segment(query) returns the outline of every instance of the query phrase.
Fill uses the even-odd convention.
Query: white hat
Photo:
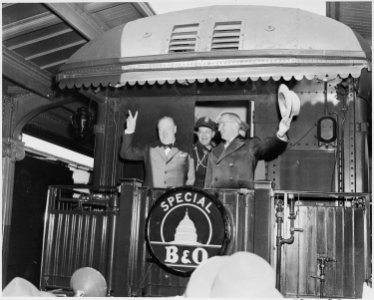
[[[32,283],[27,280],[23,278],[18,277],[14,277],[3,290],[2,295],[4,297],[55,297],[55,295],[54,294],[49,292],[39,291]]]
[[[281,84],[278,89],[278,104],[279,108],[282,118],[289,118],[292,114],[292,116],[296,116],[299,114],[300,110],[300,100],[297,94],[294,92],[288,89],[288,88],[285,84]]]
[[[204,262],[200,264],[196,270],[192,274],[189,280],[185,293],[185,297],[209,297],[211,292],[211,288],[216,275],[223,264],[230,256],[213,256]]]
[[[237,252],[229,256],[215,256],[209,259],[198,267],[192,274],[187,286],[185,294],[186,297],[238,297],[251,298],[255,297],[268,298],[282,298],[281,294],[275,287],[275,272],[268,262],[259,256],[249,252]]]

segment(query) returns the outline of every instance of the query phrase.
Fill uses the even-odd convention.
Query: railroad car
[[[107,280],[109,296],[174,296],[183,294],[190,275],[206,256],[231,254],[237,251],[253,252],[267,260],[276,271],[277,287],[285,297],[361,298],[364,282],[371,282],[371,112],[371,67],[370,48],[362,38],[345,25],[335,20],[298,9],[260,6],[213,6],[168,13],[136,20],[110,30],[78,50],[61,69],[57,77],[59,88],[67,90],[89,91],[98,106],[98,118],[95,127],[95,147],[92,186],[50,186],[46,209],[40,286],[42,290],[68,289],[71,274],[80,267],[89,266],[99,270]],[[280,119],[277,88],[284,83],[299,96],[301,106],[299,115],[293,119],[288,135],[289,141],[286,151],[274,160],[259,163],[256,170],[254,189],[199,189],[185,186],[174,189],[150,188],[144,185],[144,168],[142,162],[131,162],[120,159],[119,152],[128,111],[139,112],[134,141],[138,146],[157,139],[156,128],[157,120],[166,115],[174,117],[178,129],[176,138],[185,148],[192,147],[195,119],[202,116],[216,117],[220,111],[238,111],[250,126],[246,136],[265,138],[274,134]],[[186,203],[193,195],[203,211],[214,207],[215,214],[211,236],[202,247],[183,246],[175,248],[175,261],[167,263],[160,258],[167,234],[177,229],[177,222],[164,222],[160,206],[167,197],[184,197]],[[197,232],[205,230],[202,222],[195,225]],[[182,261],[179,253],[188,253],[188,260]]]

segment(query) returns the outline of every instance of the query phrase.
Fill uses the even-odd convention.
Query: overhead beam
[[[19,137],[21,133],[24,126],[32,119],[38,115],[51,109],[59,107],[76,101],[77,100],[73,97],[69,97],[58,100],[49,103],[45,105],[40,105],[35,108],[30,110],[26,113],[21,116],[22,117],[17,120],[17,123],[12,133],[12,137],[15,139],[19,139]]]
[[[146,2],[132,2],[131,4],[137,9],[140,14],[144,17],[154,16],[156,14],[152,7]]]
[[[86,42],[85,40],[81,39],[81,40],[69,43],[63,44],[64,45],[57,47],[52,48],[54,49],[45,50],[29,56],[25,56],[26,61],[27,60],[30,60],[43,56],[56,52],[66,49],[67,49],[83,44],[87,43]]]
[[[46,6],[50,8],[53,12],[66,22],[83,36],[89,40],[91,40],[100,35],[110,28],[103,23],[99,23],[99,21],[94,19],[86,12],[75,3],[46,3]]]
[[[8,87],[7,85],[6,91],[7,95],[17,95],[22,94],[22,95],[30,93],[31,92],[17,85],[9,85]],[[4,86],[4,81],[3,84]]]
[[[27,61],[21,56],[4,46],[2,52],[3,58],[3,75],[20,86],[43,97],[48,99],[52,99],[54,95],[52,88],[53,81],[52,74],[46,71],[42,70],[36,65],[31,62]]]
[[[45,64],[40,66],[40,69],[44,70],[45,69],[56,66],[61,65],[68,61],[68,57],[67,59],[63,59],[58,61],[55,61],[51,63]]]
[[[40,14],[11,23],[3,26],[2,29],[2,41],[7,40],[14,37],[34,31],[38,30],[47,26],[55,25],[56,24],[61,23],[61,20],[54,15],[48,12],[45,12]]]
[[[9,50],[13,50],[30,45],[39,42],[52,38],[57,37],[62,35],[73,31],[73,29],[69,27],[69,28],[58,29],[57,31],[50,32],[46,34],[44,33],[36,37],[30,38],[32,39],[26,40],[25,40],[23,35],[22,38],[18,38],[18,42],[16,39],[13,39],[13,43],[11,45],[7,43]],[[62,25],[66,26],[65,24]],[[50,28],[46,29],[47,30]]]
[[[31,62],[27,61],[21,56],[4,46],[3,47],[3,76],[20,86],[38,95],[50,100],[54,100],[55,93],[52,88],[53,82],[53,77],[51,73],[41,69],[36,65]],[[100,95],[96,95],[93,91],[80,89],[78,92],[88,98],[100,103],[105,102],[105,97]]]
[[[78,91],[79,93],[87,98],[92,100],[98,103],[104,103],[108,98],[106,96],[99,94],[98,94],[93,91],[89,90],[90,89],[85,90],[82,88],[79,90]]]
[[[17,3],[3,3],[2,6],[2,8],[10,7],[11,6]]]

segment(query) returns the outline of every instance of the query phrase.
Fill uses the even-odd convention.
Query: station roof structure
[[[52,2],[40,3],[23,1],[23,2],[5,2],[2,5],[2,85],[3,105],[13,99],[21,103],[19,107],[21,111],[29,107],[35,107],[42,104],[46,105],[71,96],[72,93],[63,93],[56,84],[55,77],[60,67],[65,64],[78,49],[111,29],[137,19],[154,15],[155,13],[149,3],[143,2],[68,2],[60,3]],[[86,94],[79,94],[74,102],[63,105],[42,113],[30,120],[24,128],[23,132],[85,154],[93,155],[93,143],[89,141],[78,141],[74,139],[69,129],[71,124],[71,116],[80,106],[87,106],[90,96]],[[95,113],[94,104],[91,111]]]

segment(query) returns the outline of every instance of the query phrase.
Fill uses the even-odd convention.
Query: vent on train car
[[[242,21],[233,21],[231,22],[216,22],[213,33],[211,46],[211,50],[217,51],[226,50],[232,50],[239,49],[240,35]]]
[[[173,27],[173,29],[170,40],[169,47],[169,53],[192,52],[194,52],[196,47],[196,42],[199,23],[195,23],[193,24],[177,25]]]

